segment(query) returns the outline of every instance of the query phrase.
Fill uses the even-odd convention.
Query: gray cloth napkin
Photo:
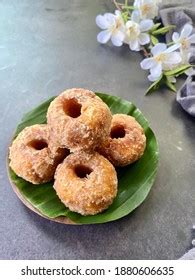
[[[170,6],[165,8],[161,7],[160,14],[160,16],[162,20],[164,26],[171,24],[171,25],[175,25],[176,27],[174,31],[179,32],[180,32],[183,26],[187,23],[189,23],[193,25],[194,22],[195,24],[195,7],[191,6],[192,7],[180,7],[182,6],[174,7],[170,7]],[[171,41],[172,32],[170,32],[166,35],[166,39],[168,42]],[[195,28],[194,31],[195,33]]]
[[[194,260],[195,258],[195,248],[194,248],[190,250],[179,259],[181,260]]]
[[[191,233],[192,233],[192,240],[190,248],[191,247],[192,248],[179,259],[181,260],[195,260],[195,225],[193,225]]]
[[[188,112],[191,115],[195,117],[195,72],[194,75],[188,76],[188,77],[183,85],[177,93],[176,100],[180,103],[184,110]]]
[[[176,0],[169,1],[165,0],[160,8],[160,12],[159,12],[162,22],[164,26],[171,24],[176,25],[175,31],[180,32],[183,27],[186,23],[195,24],[195,6],[192,2],[194,0],[189,1],[181,0],[174,1]],[[186,80],[182,87],[178,90],[176,100],[179,102],[183,109],[191,115],[195,117],[195,70],[193,70]],[[190,63],[195,65],[195,45],[191,45],[191,50]],[[173,32],[169,32],[166,36],[166,41],[169,42],[171,41],[172,33]],[[195,27],[193,31],[195,34]]]

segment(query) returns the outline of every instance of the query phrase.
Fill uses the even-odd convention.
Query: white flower
[[[191,24],[185,24],[180,34],[178,32],[174,32],[172,36],[172,39],[174,43],[179,43],[180,45],[180,50],[184,51],[186,50],[188,51],[190,49],[191,43],[195,43],[195,34],[192,34],[193,28]]]
[[[163,1],[161,0],[135,0],[134,2],[134,6],[139,12],[142,19],[154,19],[158,14],[158,5]]]
[[[182,60],[181,59],[181,64],[188,64],[189,62],[190,57],[191,55],[190,50],[191,49],[187,50],[180,49],[180,53]]]
[[[178,32],[174,32],[172,36],[172,39],[174,43],[180,44],[180,52],[182,59],[181,64],[187,64],[189,63],[189,59],[191,55],[190,52],[191,51],[190,48],[192,43],[195,43],[195,34],[192,34],[193,28],[191,24],[185,24],[180,34]]]
[[[141,63],[140,66],[141,64],[142,69],[150,69],[150,74],[147,78],[151,81],[155,81],[159,79],[162,74],[163,70],[171,70],[181,62],[181,57],[179,52],[175,51],[179,48],[179,44],[176,44],[168,48],[166,44],[162,43],[158,43],[151,49],[152,57],[144,59]]]
[[[97,41],[100,43],[104,44],[108,42],[111,38],[112,43],[116,46],[120,46],[123,44],[124,34],[124,28],[125,28],[123,19],[121,14],[119,10],[115,11],[115,14],[110,13],[106,13],[103,15],[98,15],[96,18],[96,23],[100,28],[104,30],[105,31],[101,31],[97,36]]]
[[[128,44],[131,50],[136,51],[140,51],[140,46],[148,44],[150,41],[150,37],[147,33],[153,26],[154,25],[153,21],[149,19],[145,20],[140,20],[139,14],[135,11],[132,13],[131,20],[129,21],[127,21],[126,26],[125,37],[124,42]]]

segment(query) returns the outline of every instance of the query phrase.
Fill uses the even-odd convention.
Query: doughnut
[[[111,130],[110,135],[106,141],[98,148],[98,152],[104,156],[115,166],[125,166],[134,162],[140,158],[143,154],[146,146],[146,139],[143,128],[140,125],[133,117],[123,114],[115,114],[112,119]]]
[[[49,135],[48,125],[43,125],[37,124],[25,128],[21,131],[13,142],[10,148],[9,158],[10,160],[10,166],[17,175],[30,182],[34,184],[38,184],[45,183],[51,181],[54,177],[55,170],[58,163],[65,157],[69,150],[58,150],[58,154],[54,157],[50,157],[50,151],[48,147]]]
[[[84,89],[80,89],[74,88],[65,91],[53,100],[50,105],[48,109],[47,116],[47,122],[50,128],[50,139],[51,147],[50,149],[55,151],[58,147],[63,147],[68,148],[72,151],[83,150],[92,150],[107,138],[110,132],[110,127],[111,123],[112,115],[107,105],[97,96],[91,91]]]
[[[115,169],[111,163],[105,158],[99,154],[95,152],[93,154],[89,154],[83,151],[78,151],[66,157],[66,159],[57,167],[55,175],[54,188],[58,196],[64,205],[70,209],[71,211],[79,213],[83,215],[94,215],[101,212],[107,208],[112,204],[113,200],[116,196],[117,192],[117,177]]]

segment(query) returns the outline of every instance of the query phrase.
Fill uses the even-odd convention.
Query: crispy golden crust
[[[69,89],[64,92],[57,97],[50,105],[48,109],[47,118],[48,124],[50,128],[50,136],[51,150],[54,150],[59,147],[68,147],[71,151],[82,150],[92,150],[109,136],[111,121],[112,117],[111,113],[107,105],[98,97],[91,91],[84,89]]]
[[[117,193],[117,177],[116,172],[112,164],[106,159],[102,156],[97,153],[92,154],[88,154],[83,152],[79,152],[69,155],[64,161],[64,162],[57,167],[55,175],[55,180],[54,187],[58,196],[65,205],[72,211],[77,212],[83,215],[94,215],[101,212],[111,205]]]
[[[101,147],[98,148],[98,151],[112,162],[114,166],[124,166],[134,162],[140,158],[143,154],[146,146],[146,139],[143,128],[140,125],[133,117],[122,114],[114,114],[113,117],[111,127],[111,133],[109,138],[104,143]]]
[[[50,181],[54,178],[54,175],[57,164],[62,158],[64,151],[59,151],[58,156],[51,158],[50,153],[48,146],[49,136],[49,131],[47,125],[41,125],[37,124],[26,128],[21,132],[19,134],[12,144],[9,155],[10,161],[10,166],[14,171],[17,175],[30,182],[34,184],[38,184],[43,183]]]

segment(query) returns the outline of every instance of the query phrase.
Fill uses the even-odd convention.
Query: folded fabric
[[[194,75],[188,77],[185,82],[184,84],[177,93],[176,100],[179,102],[183,109],[191,115],[195,117],[195,72]]]
[[[161,4],[162,2],[162,5],[160,6],[166,7],[175,6],[173,7],[180,6],[186,6],[184,7],[191,5],[192,5],[194,0],[162,0]]]
[[[195,7],[192,3],[192,1],[180,1],[182,0],[174,1],[168,1],[164,0],[159,13],[162,21],[163,25],[166,26],[171,24],[176,26],[174,30],[175,31],[180,33],[183,26],[187,23],[191,24],[195,23]],[[189,72],[188,77],[183,85],[177,93],[176,99],[181,105],[183,109],[191,115],[195,117],[195,70]],[[195,46],[192,44],[190,52],[190,58],[189,62],[195,66]],[[172,32],[168,32],[166,36],[166,41],[168,42],[172,41]],[[193,28],[193,33],[195,33],[195,28]]]
[[[194,248],[190,250],[179,259],[181,260],[194,260],[195,258],[195,248]]]
[[[174,31],[179,32],[180,32],[183,27],[186,23],[192,24],[195,23],[195,7],[188,4],[186,4],[187,6],[172,7],[170,3],[168,7],[168,5],[161,6],[160,13],[159,11],[161,19],[164,26],[170,25],[174,25],[176,26],[174,30]],[[173,31],[171,31],[167,33],[166,38],[167,43],[173,39],[171,39]],[[193,29],[193,32],[195,32],[195,29]]]

